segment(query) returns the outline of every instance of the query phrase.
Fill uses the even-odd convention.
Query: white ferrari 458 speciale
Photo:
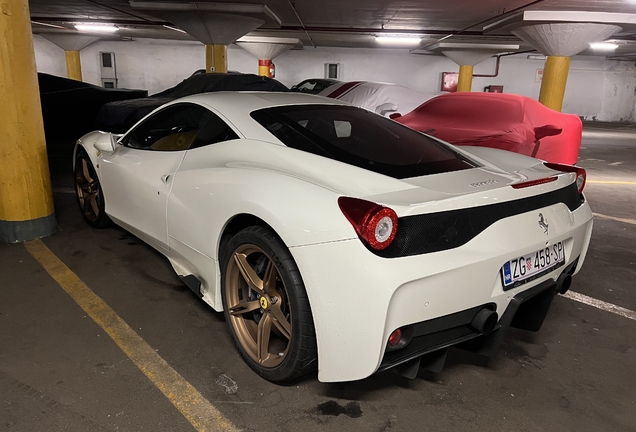
[[[336,100],[296,93],[244,93],[220,92],[192,96],[168,103],[147,116],[122,136],[93,131],[76,142],[74,170],[78,202],[85,220],[93,227],[106,227],[112,220],[165,255],[182,281],[215,310],[224,311],[231,333],[243,358],[252,369],[269,381],[285,382],[317,369],[319,380],[328,382],[358,380],[390,368],[413,378],[420,367],[441,371],[448,347],[453,346],[493,356],[510,326],[535,331],[540,328],[556,293],[565,293],[584,260],[592,229],[592,212],[582,193],[587,173],[579,167],[546,163],[530,157],[489,148],[453,146],[373,113]]]

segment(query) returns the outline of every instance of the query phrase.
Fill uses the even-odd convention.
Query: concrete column
[[[259,66],[258,67],[258,75],[261,76],[271,77],[270,70],[271,60],[259,59],[258,62]]]
[[[474,43],[456,42],[443,42],[427,47],[427,50],[440,52],[452,60],[460,66],[458,83],[457,88],[457,92],[470,92],[472,88],[473,70],[475,65],[503,51],[513,51],[519,49],[519,45],[508,44]]]
[[[173,23],[193,37],[207,46],[214,44],[214,48],[206,47],[206,68],[209,73],[214,62],[215,72],[227,72],[227,46],[267,22],[276,27],[280,27],[282,21],[266,5],[258,3],[252,4],[245,2],[234,3],[230,2],[194,1],[145,1],[130,0],[131,7],[148,11],[152,14]]]
[[[214,45],[212,44],[207,44],[205,45],[206,55],[206,73],[211,73],[215,71],[214,64]]]
[[[215,71],[225,73],[228,71],[227,50],[227,45],[215,44],[214,47],[214,59]]]
[[[621,30],[620,26],[600,23],[542,23],[544,24],[526,25],[510,31],[515,35],[527,42],[543,54],[547,56],[540,90],[539,101],[553,110],[561,111],[569,72],[570,57],[588,48],[591,43],[602,41]]]
[[[552,109],[561,112],[563,101],[567,80],[570,62],[570,57],[562,56],[548,56],[546,60],[544,70],[539,98],[539,102]]]
[[[54,232],[56,223],[46,150],[29,11],[28,0],[3,0],[0,7],[0,56],[3,60],[0,71],[0,240],[7,242],[19,242],[49,235]]]
[[[41,33],[40,35],[64,50],[65,52],[67,71],[67,78],[75,80],[82,81],[81,61],[80,52],[82,49],[100,39],[99,37],[87,35],[77,34]]]
[[[216,72],[220,72],[224,73],[228,71],[227,60],[227,46],[223,45],[206,44],[206,72],[209,73]]]
[[[71,51],[65,51],[66,62],[67,70],[67,78],[75,80],[82,81],[82,75],[80,57],[80,52],[75,50]]]
[[[256,36],[245,36],[238,40],[236,44],[252,54],[258,59],[258,75],[273,78],[270,73],[270,67],[274,58],[296,46],[302,47],[302,43],[299,39],[295,38],[260,37]]]
[[[457,88],[457,92],[472,92],[472,83],[474,66],[470,65],[461,65],[459,70],[459,74]]]

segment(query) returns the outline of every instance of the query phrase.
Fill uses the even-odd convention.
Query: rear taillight
[[[558,171],[576,174],[576,185],[579,193],[582,193],[586,182],[586,169],[577,166],[562,164],[545,162],[544,165],[549,168]]]
[[[374,250],[384,250],[390,245],[396,236],[398,225],[398,221],[397,214],[391,209],[375,203],[361,199],[346,197],[340,197],[338,200],[339,207],[345,216],[353,226],[360,239]]]

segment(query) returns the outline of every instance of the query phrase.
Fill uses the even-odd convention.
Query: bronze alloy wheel
[[[90,159],[84,150],[78,150],[75,162],[75,169],[74,176],[77,201],[84,220],[90,225],[95,228],[105,228],[111,225],[112,222],[105,212],[105,206],[102,189],[97,175]]]
[[[90,161],[85,158],[79,158],[75,167],[75,177],[76,191],[80,207],[84,216],[89,221],[94,222],[100,217],[100,201],[101,199],[100,190],[96,174],[90,165]]]
[[[219,254],[221,274],[222,298],[225,317],[231,334],[241,355],[250,368],[267,380],[278,383],[287,383],[317,369],[317,347],[314,323],[308,296],[298,267],[290,251],[282,240],[268,227],[256,225],[246,227],[232,234],[228,233],[222,238]]]
[[[224,287],[226,304],[229,320],[238,342],[248,356],[262,368],[275,368],[285,360],[290,348],[292,337],[292,319],[289,295],[279,269],[274,260],[261,248],[253,244],[242,244],[234,250],[228,260]]]

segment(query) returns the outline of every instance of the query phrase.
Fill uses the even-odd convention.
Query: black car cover
[[[98,115],[97,123],[100,130],[116,133],[124,133],[138,121],[153,110],[166,103],[179,98],[199,93],[223,91],[264,91],[287,92],[288,88],[276,80],[266,77],[250,74],[225,73],[194,74],[176,86],[146,98],[128,100],[109,103],[103,106]]]

